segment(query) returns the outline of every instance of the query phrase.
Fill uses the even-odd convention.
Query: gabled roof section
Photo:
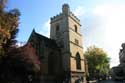
[[[50,48],[58,48],[56,49],[60,48],[58,47],[55,40],[51,39],[48,38],[34,31],[36,30],[34,28],[29,39],[30,41],[30,37],[31,39],[33,35],[34,36],[36,40],[40,42],[41,40],[41,42],[44,41],[45,45],[46,46]]]

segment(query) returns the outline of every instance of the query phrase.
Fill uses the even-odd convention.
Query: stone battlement
[[[77,21],[80,22],[79,18],[76,17],[74,13],[70,12],[70,16]]]
[[[72,18],[77,22],[80,24],[80,22],[79,18],[76,17],[75,14],[74,15],[71,11],[70,14],[69,14],[71,18]]]
[[[58,19],[62,17],[62,13],[60,13],[55,16],[51,17],[51,21],[57,20]]]
[[[63,14],[64,13],[60,13],[55,16],[51,17],[51,21],[55,21],[62,18]],[[77,22],[80,23],[80,19],[75,16],[75,13],[74,15],[71,11],[68,15]]]
[[[68,4],[64,4],[62,7],[62,12],[61,13],[56,15],[56,16],[51,17],[51,22],[56,21],[60,19],[64,16],[68,17],[66,16],[68,16],[72,18],[73,20],[79,24],[80,24],[80,20],[70,11],[70,8]]]

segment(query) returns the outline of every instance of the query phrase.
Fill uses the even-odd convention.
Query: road
[[[116,81],[108,80],[104,80],[106,81],[97,82],[100,83],[125,83],[125,81]]]

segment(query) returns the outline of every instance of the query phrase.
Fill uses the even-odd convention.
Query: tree
[[[7,55],[7,53],[10,47],[11,47],[15,46],[16,40],[15,39],[19,29],[18,30],[18,26],[19,22],[18,23],[19,19],[20,13],[18,9],[13,9],[9,11],[6,11],[4,10],[7,0],[0,0],[0,60],[1,58],[2,57],[6,55]]]
[[[31,80],[35,82],[40,80],[41,70],[40,72],[41,68],[41,64],[37,55],[36,54],[35,50],[34,49],[30,43],[26,44],[25,46],[18,48],[14,48],[10,50],[9,51],[9,55],[5,58],[4,59],[2,63],[0,65],[1,69],[0,67],[0,82],[5,83],[30,83]]]
[[[108,74],[110,69],[109,66],[109,60],[110,60],[107,55],[107,53],[102,50],[104,49],[98,48],[95,46],[91,46],[87,48],[87,50],[84,55],[85,55],[85,56],[87,60],[88,66],[89,78],[92,79],[96,79],[105,78]]]
[[[5,11],[5,9],[4,9],[6,5],[7,1],[8,0],[0,0],[0,82],[5,83],[14,83],[14,82],[11,82],[10,80],[14,81],[12,80],[16,79],[16,77],[17,73],[16,75],[14,74],[16,70],[14,71],[13,69],[15,68],[11,66],[14,64],[10,62],[13,61],[14,58],[9,58],[11,55],[10,50],[16,48],[15,45],[16,41],[15,39],[18,32],[18,28],[19,20],[20,13],[18,9],[13,9],[9,11]],[[15,62],[17,63],[18,64],[19,64],[19,60]],[[16,83],[20,83],[19,82],[15,82]],[[15,51],[17,52],[16,49]],[[17,79],[18,81],[18,78]]]

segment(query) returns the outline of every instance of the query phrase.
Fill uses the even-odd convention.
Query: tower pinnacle
[[[68,14],[70,11],[69,5],[67,4],[63,4],[62,8],[62,12],[65,14]]]

